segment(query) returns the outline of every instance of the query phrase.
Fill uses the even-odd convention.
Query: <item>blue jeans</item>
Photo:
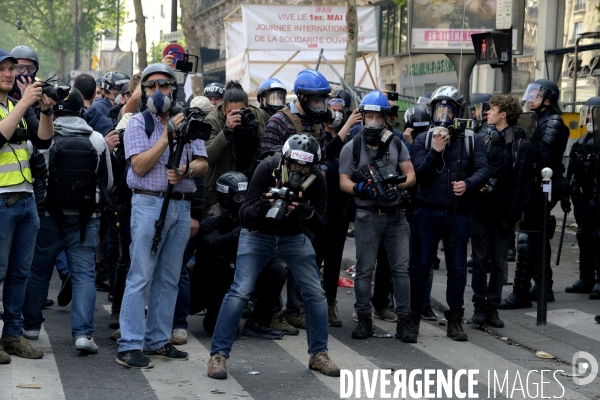
[[[57,272],[58,272],[61,279],[68,273],[67,257],[65,251],[63,250],[57,257],[55,261],[55,264]]]
[[[31,269],[27,282],[26,296],[23,310],[24,326],[25,330],[39,330],[45,319],[42,313],[42,307],[47,298],[49,285],[54,268],[55,261],[60,252],[64,250],[67,257],[67,262],[72,281],[72,301],[71,312],[72,334],[74,338],[91,336],[94,330],[93,321],[96,296],[94,280],[95,256],[100,220],[95,218],[87,220],[84,241],[80,241],[80,225],[77,223],[79,216],[66,216],[66,224],[50,216],[41,218],[41,225],[35,244],[35,250]]]
[[[466,276],[467,242],[471,234],[472,213],[456,214],[456,223],[454,235],[454,246],[450,246],[449,240],[452,234],[453,224],[453,211],[442,211],[425,208],[418,208],[414,214],[413,250],[411,270],[411,307],[414,312],[420,313],[426,305],[426,301],[429,290],[430,273],[433,266],[433,260],[436,255],[439,241],[443,239],[447,272],[447,280],[446,301],[451,311],[463,311]]]
[[[212,340],[211,355],[219,353],[228,358],[244,308],[254,290],[256,281],[263,268],[271,258],[276,257],[286,262],[300,288],[304,301],[307,329],[308,352],[311,356],[321,352],[327,352],[328,332],[328,313],[326,297],[321,285],[319,271],[316,265],[316,256],[312,245],[308,238],[303,234],[287,236],[277,236],[255,231],[250,232],[246,229],[241,229],[234,281],[222,303]]]
[[[194,254],[196,247],[196,237],[189,239],[188,244],[185,250],[181,269],[181,273],[178,285],[178,291],[173,321],[173,329],[187,329],[188,325],[187,319],[190,309],[190,277],[188,272],[187,265]]]
[[[409,266],[409,239],[410,231],[404,210],[396,209],[394,213],[382,214],[357,208],[355,220],[356,266],[355,287],[356,305],[357,313],[370,315],[372,311],[371,300],[371,287],[372,275],[374,270],[380,245],[382,242],[387,252],[393,285],[394,296],[396,304],[395,311],[397,315],[409,314],[410,310],[410,282],[408,270]]]
[[[190,213],[190,202],[183,200],[171,200],[166,214],[164,226],[156,255],[150,255],[155,229],[155,222],[159,217],[163,202],[163,198],[135,193],[132,199],[131,224],[131,241],[130,250],[131,263],[127,277],[120,313],[121,338],[118,342],[120,352],[134,349],[155,350],[167,343],[172,330],[173,319],[184,250],[189,238],[191,218]],[[145,306],[148,295],[148,313],[145,319]]]
[[[40,222],[37,211],[34,196],[32,195],[20,199],[10,207],[6,205],[7,199],[0,197],[0,285],[3,284],[3,295],[2,299],[4,311],[2,317],[4,324],[2,332],[12,336],[21,336],[23,331],[22,316],[22,311],[25,294],[26,280],[31,266],[35,245],[35,238],[40,226]]]

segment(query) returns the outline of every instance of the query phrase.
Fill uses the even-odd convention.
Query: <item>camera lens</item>
[[[275,232],[279,230],[280,224],[282,219],[285,214],[288,204],[281,199],[277,199],[267,213],[265,217],[265,228],[271,232]]]
[[[248,112],[244,114],[245,123],[249,125],[253,125],[256,121],[256,117],[250,112]]]

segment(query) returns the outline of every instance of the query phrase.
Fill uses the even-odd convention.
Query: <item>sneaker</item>
[[[119,329],[120,327],[119,319],[120,317],[120,312],[118,311],[112,311],[111,314],[110,320],[108,325],[110,329]]]
[[[270,327],[282,332],[284,335],[288,335],[293,336],[299,335],[299,330],[293,326],[288,323],[284,317],[283,310],[273,314],[270,324],[269,323]]]
[[[212,355],[208,363],[208,371],[207,373],[208,377],[215,379],[227,379],[226,358],[223,354],[215,353],[217,354]]]
[[[437,321],[437,315],[433,310],[431,306],[426,306],[423,310],[421,314],[421,318],[425,320],[433,321]]]
[[[24,330],[23,333],[23,335],[26,339],[31,340],[38,340],[39,338],[40,330]]]
[[[372,325],[372,318],[370,314],[358,314],[359,321],[357,326],[352,332],[351,337],[355,339],[367,339],[373,336],[374,333]]]
[[[302,329],[306,329],[306,321],[303,307],[299,309],[301,310],[296,314],[294,314],[286,316],[286,319],[289,324],[296,328]]]
[[[242,333],[243,336],[247,336],[260,338],[267,339],[280,339],[284,336],[283,332],[282,332],[271,327],[263,325],[255,321],[250,318],[248,318],[245,323]]]
[[[340,318],[338,316],[337,304],[337,300],[333,300],[335,301],[331,303],[333,304],[328,305],[328,318],[329,326],[336,327],[342,327],[342,322]]]
[[[490,326],[496,328],[503,328],[505,325],[503,321],[499,318],[499,315],[497,309],[490,307],[485,310],[485,322]]]
[[[22,358],[33,359],[38,359],[43,357],[44,353],[43,349],[36,347],[32,346],[23,336],[15,337],[9,335],[3,334],[1,338],[1,344],[4,348],[5,352],[10,355],[16,355]]]
[[[385,321],[392,322],[397,322],[398,318],[396,314],[387,308],[384,309],[379,311],[376,310],[374,313],[374,317]]]
[[[136,368],[143,369],[152,368],[155,366],[148,357],[139,349],[130,350],[119,352],[118,353],[116,360],[117,363],[131,368]]]
[[[72,297],[72,282],[70,273],[67,273],[62,280],[62,284],[59,293],[57,297],[57,302],[59,306],[64,307],[68,305],[71,301]]]
[[[411,315],[407,313],[402,315],[398,318],[395,337],[399,339],[405,343],[417,343],[417,336],[414,332],[413,327],[413,323]]]
[[[54,301],[50,299],[46,299],[42,307],[42,309],[46,309],[53,306],[54,305]]]
[[[144,350],[143,352],[146,356],[170,360],[179,360],[181,361],[189,359],[189,353],[180,351],[171,344],[167,343],[155,350]]]
[[[177,328],[173,329],[172,334],[169,340],[170,343],[176,345],[183,345],[187,343],[188,341],[187,330],[182,328]]]
[[[340,377],[340,370],[333,361],[329,358],[328,353],[324,352],[318,352],[315,356],[311,356],[309,360],[309,369],[314,371],[318,371],[325,375],[333,377]]]
[[[75,343],[75,349],[83,353],[87,353],[96,354],[98,351],[98,347],[91,336],[87,337],[82,337],[76,338]]]
[[[9,354],[5,352],[1,343],[0,344],[0,364],[8,364],[11,362],[11,358]]]
[[[121,334],[120,329],[118,329],[114,331],[109,337],[110,340],[116,341],[121,338]]]

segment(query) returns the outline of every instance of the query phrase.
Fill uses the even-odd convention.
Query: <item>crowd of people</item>
[[[600,298],[600,271],[595,247],[597,227],[593,127],[589,119],[600,98],[591,98],[581,112],[589,133],[574,145],[565,178],[562,160],[569,135],[558,105],[559,87],[544,78],[531,83],[521,101],[510,95],[473,94],[469,105],[456,87],[442,86],[404,112],[404,132],[397,130],[398,109],[392,92],[373,90],[356,103],[351,93],[333,88],[319,70],[301,70],[294,83],[295,100],[287,102],[288,89],[274,77],[262,83],[257,91],[258,108],[249,103],[248,94],[238,82],[210,83],[186,110],[177,106],[177,82],[170,55],[131,77],[113,70],[98,80],[87,74],[78,75],[72,86],[45,86],[35,78],[39,65],[35,50],[22,45],[9,52],[0,49],[0,254],[0,281],[3,285],[3,330],[0,342],[0,364],[10,363],[11,355],[33,359],[43,357],[43,350],[34,345],[45,319],[43,309],[54,304],[47,296],[54,267],[62,281],[57,305],[71,305],[71,328],[75,349],[87,355],[99,352],[93,337],[96,290],[108,291],[112,307],[109,325],[118,344],[117,363],[134,368],[153,368],[152,358],[187,361],[189,354],[174,347],[187,343],[187,316],[204,312],[203,327],[213,337],[207,376],[225,380],[227,365],[241,318],[245,318],[242,335],[275,340],[306,329],[310,369],[336,378],[341,372],[328,353],[329,330],[343,325],[337,310],[337,288],[347,230],[353,222],[356,248],[354,339],[373,337],[373,317],[396,323],[396,337],[406,343],[417,343],[420,320],[438,318],[429,303],[434,269],[440,267],[437,251],[441,241],[447,272],[447,336],[456,342],[469,340],[463,328],[467,259],[471,259],[475,327],[504,327],[497,310],[531,307],[536,298],[540,234],[541,169],[552,168],[552,208],[559,200],[566,211],[571,196],[579,228],[580,279],[565,291],[590,294],[590,298]],[[507,262],[516,237],[517,265],[512,293],[502,300],[502,287],[508,279]],[[528,131],[519,121],[534,115],[538,124]],[[549,301],[554,301],[551,270],[548,266]]]

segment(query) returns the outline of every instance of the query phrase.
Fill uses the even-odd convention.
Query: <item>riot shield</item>
[[[590,115],[591,121],[589,121],[593,127],[594,143],[596,159],[595,160],[595,173],[596,177],[595,181],[596,187],[596,204],[599,206],[598,215],[600,215],[600,150],[600,107],[593,107],[590,111]]]
[[[531,137],[535,134],[537,127],[537,115],[533,112],[529,111],[525,111],[525,106],[524,108],[524,112],[522,112],[516,124],[523,128],[526,134],[526,138],[528,142],[531,142]]]

